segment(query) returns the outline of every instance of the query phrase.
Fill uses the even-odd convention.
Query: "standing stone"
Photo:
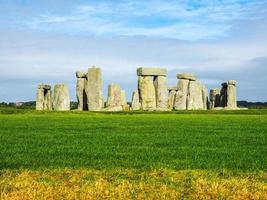
[[[172,90],[169,92],[168,99],[168,109],[173,110],[174,108],[175,98],[176,94],[176,90]]]
[[[79,72],[76,72],[77,82],[76,89],[76,93],[78,104],[78,110],[82,111],[83,110],[88,110],[87,101],[87,96],[85,91],[86,83],[87,85],[86,74],[82,72],[77,71]]]
[[[140,94],[141,108],[144,110],[155,110],[156,108],[156,95],[154,86],[153,81],[153,76],[139,76],[138,82],[139,94]]]
[[[207,88],[202,84],[201,83],[202,87],[202,93],[203,107],[204,110],[207,110],[208,108],[209,103],[208,92]]]
[[[59,111],[69,111],[70,109],[70,98],[69,91],[68,87],[64,84],[56,84],[54,87],[53,105],[54,110]]]
[[[132,103],[131,104],[132,110],[136,111],[134,110],[140,110],[141,106],[141,104],[139,100],[139,94],[138,90],[135,90],[132,95]]]
[[[156,95],[156,104],[157,110],[168,110],[168,95],[167,80],[166,76],[156,76],[154,80],[154,84]]]
[[[110,84],[108,87],[108,92],[107,107],[117,107],[122,106],[121,89],[119,85],[117,84]]]
[[[214,88],[210,90],[210,109],[213,109],[220,106],[220,90],[218,88]]]
[[[125,90],[121,90],[121,105],[123,106],[127,105],[126,93]]]
[[[177,86],[177,91],[175,96],[175,100],[174,107],[176,110],[186,110],[187,108],[187,99],[189,84],[189,80],[184,79],[180,79]]]
[[[190,110],[195,110],[204,109],[203,106],[204,104],[203,99],[202,88],[203,88],[201,83],[197,81],[190,81],[189,86],[187,104],[187,109]]]
[[[237,108],[237,104],[236,91],[236,81],[232,80],[231,80],[227,82],[227,107],[230,108]]]
[[[103,107],[103,103],[102,84],[102,78],[101,69],[99,68],[93,67],[88,69],[87,78],[87,85],[86,90],[88,105],[88,110],[91,111],[100,111]]]
[[[222,87],[220,93],[220,107],[227,107],[227,85],[228,87],[227,83],[222,83]]]
[[[42,84],[38,85],[38,86],[36,98],[36,110],[52,110],[52,101],[51,97],[52,93],[51,90],[51,86],[46,84]]]

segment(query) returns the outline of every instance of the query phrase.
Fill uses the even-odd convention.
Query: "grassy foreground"
[[[121,199],[136,198],[165,199],[186,198],[193,199],[206,198],[223,199],[227,198],[240,199],[267,199],[267,110],[199,112],[143,113],[106,113],[70,112],[66,113],[22,111],[18,110],[0,110],[0,187],[1,199],[93,199],[106,198]]]

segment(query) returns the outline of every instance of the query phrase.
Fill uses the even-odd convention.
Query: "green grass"
[[[66,113],[48,112],[37,112],[25,110],[1,109],[0,114],[0,170],[9,169],[44,169],[67,168],[86,168],[102,170],[108,170],[118,168],[140,170],[162,169],[181,170],[222,170],[249,172],[262,170],[267,171],[267,110],[221,111],[202,111],[159,113],[136,112],[132,113],[110,113],[70,112]]]

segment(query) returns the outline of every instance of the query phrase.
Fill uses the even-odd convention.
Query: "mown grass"
[[[0,114],[0,189],[1,199],[98,199],[102,198],[125,199],[133,198],[138,199],[175,199],[179,198],[196,199],[266,199],[267,187],[267,110],[221,111],[202,111],[159,113],[136,112],[122,113],[59,112],[37,112],[29,110],[1,109]]]

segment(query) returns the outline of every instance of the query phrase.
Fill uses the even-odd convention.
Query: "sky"
[[[111,83],[118,83],[125,91],[130,102],[132,92],[137,88],[137,81],[136,68],[141,67],[162,67],[168,69],[168,85],[173,86],[177,84],[176,74],[184,72],[194,73],[208,88],[220,88],[222,82],[233,79],[238,81],[237,90],[238,100],[257,101],[267,101],[267,0],[131,0],[8,0],[0,0],[0,102],[7,102],[30,101],[35,100],[38,83],[49,83],[53,85],[57,83],[64,83],[69,86],[72,100],[76,100],[75,88],[76,84],[75,71],[86,71],[92,65],[102,68],[103,78],[103,92],[107,97],[107,86]]]

